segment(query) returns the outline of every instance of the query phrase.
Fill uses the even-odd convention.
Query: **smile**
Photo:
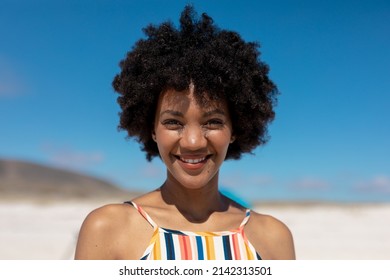
[[[205,160],[206,158],[206,157],[195,159],[187,159],[180,157],[180,160],[186,163],[194,164],[199,163]]]
[[[187,156],[175,155],[174,156],[178,161],[179,159],[179,163],[182,163],[183,167],[191,168],[191,169],[196,167],[197,168],[203,166],[212,155],[205,155],[196,157],[195,155],[191,156]]]

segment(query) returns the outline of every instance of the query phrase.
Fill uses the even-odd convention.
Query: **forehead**
[[[216,109],[224,111],[227,113],[228,109],[227,103],[225,99],[212,99],[209,94],[206,93],[201,96],[195,96],[194,90],[190,88],[190,89],[182,91],[177,91],[173,89],[166,90],[160,94],[157,109],[173,109],[179,111],[186,111],[190,107],[196,107],[203,111],[210,111]]]

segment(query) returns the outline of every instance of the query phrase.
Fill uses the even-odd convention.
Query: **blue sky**
[[[21,159],[74,170],[105,178],[124,187],[147,191],[158,187],[165,179],[165,168],[158,159],[148,163],[136,142],[125,140],[125,132],[117,132],[118,114],[117,96],[111,87],[111,81],[119,70],[118,63],[138,38],[143,37],[142,28],[149,24],[170,20],[177,24],[180,12],[187,3],[193,3],[198,13],[207,12],[220,27],[238,31],[246,41],[258,41],[261,45],[262,59],[271,67],[270,75],[281,91],[274,121],[269,128],[271,138],[268,144],[255,150],[255,155],[246,155],[239,161],[227,161],[221,170],[221,185],[245,199],[280,200],[375,201],[390,201],[390,2],[386,1],[192,1],[74,1],[23,1],[0,0],[0,157]]]

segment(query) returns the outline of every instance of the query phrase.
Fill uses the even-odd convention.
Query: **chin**
[[[172,173],[171,175],[173,179],[177,184],[183,188],[191,190],[197,190],[202,189],[208,186],[212,186],[213,185],[213,181],[217,179],[215,175],[211,177],[207,176],[207,178],[201,178],[202,176],[206,174],[200,174],[197,176],[186,174],[181,174],[175,177]]]
[[[196,190],[201,189],[208,185],[210,183],[208,182],[202,181],[204,180],[199,181],[195,179],[190,179],[192,178],[185,180],[178,180],[179,185],[186,189]]]

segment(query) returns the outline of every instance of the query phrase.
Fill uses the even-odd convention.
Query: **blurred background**
[[[270,75],[280,91],[275,120],[269,128],[270,142],[238,161],[227,161],[221,169],[221,190],[255,208],[269,210],[285,218],[298,233],[297,242],[302,245],[303,258],[356,258],[357,254],[349,248],[350,254],[319,253],[315,245],[327,227],[340,234],[340,229],[335,230],[331,218],[325,220],[315,211],[325,208],[339,220],[346,216],[360,225],[361,239],[380,240],[382,245],[371,249],[373,255],[365,254],[365,258],[390,258],[390,243],[385,236],[390,228],[382,221],[390,219],[388,207],[390,200],[390,3],[386,1],[308,1],[234,1],[230,0],[198,1],[171,1],[35,0],[0,0],[0,244],[46,244],[48,248],[55,248],[48,241],[50,235],[43,225],[67,220],[73,226],[67,235],[67,248],[57,248],[62,253],[42,254],[31,247],[30,253],[20,252],[14,248],[0,250],[0,259],[15,258],[69,258],[79,225],[87,213],[102,202],[116,202],[156,188],[165,180],[165,168],[158,158],[148,163],[137,142],[125,139],[125,133],[117,130],[119,108],[116,102],[117,95],[111,87],[112,78],[119,72],[118,64],[138,39],[144,37],[142,29],[150,23],[157,24],[169,20],[176,24],[185,4],[192,3],[199,14],[207,12],[219,27],[239,32],[244,40],[260,42],[261,59],[270,66]],[[367,220],[378,224],[365,224],[357,207],[369,207]],[[300,222],[318,223],[318,232],[312,232]],[[307,207],[311,207],[312,218],[299,216],[298,211],[308,214]],[[39,221],[43,227],[35,230],[36,243],[30,239]],[[377,234],[373,237],[363,234],[368,227]],[[83,210],[75,211],[75,198]],[[26,228],[27,212],[32,226]],[[302,236],[309,233],[313,243]],[[311,253],[303,247],[310,243]],[[52,204],[59,208],[46,210]],[[34,216],[33,209],[42,211]],[[345,241],[351,232],[345,231]],[[58,206],[60,199],[66,204]],[[25,204],[34,200],[34,205]]]

